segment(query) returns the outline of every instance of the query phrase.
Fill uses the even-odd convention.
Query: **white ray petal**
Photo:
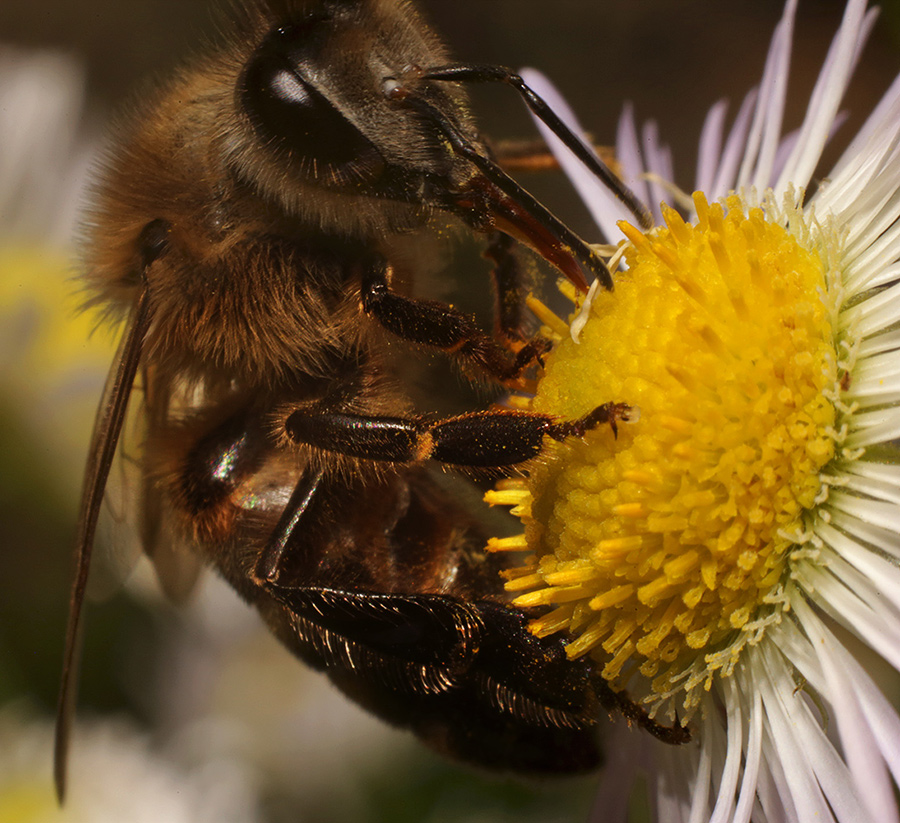
[[[777,194],[789,184],[805,188],[811,178],[818,163],[860,51],[861,42],[871,28],[872,21],[866,22],[866,10],[867,0],[849,0],[841,26],[830,48],[824,65],[813,91],[795,151],[786,163],[781,175],[773,187]]]
[[[763,810],[762,819],[769,823],[798,823],[800,819],[787,781],[782,763],[780,759],[782,755],[773,739],[772,731],[765,705],[759,710],[765,721],[761,755],[761,765],[757,785],[758,803],[754,810],[754,822],[758,816],[758,808]]]
[[[849,514],[836,510],[830,510],[831,525],[849,535],[862,545],[871,546],[888,555],[900,559],[900,548],[895,531],[862,521],[854,514]]]
[[[762,648],[769,689],[764,688],[764,701],[768,692],[767,716],[771,723],[779,748],[783,747],[780,758],[799,809],[803,809],[803,814],[814,819],[817,813],[823,821],[833,818],[844,823],[856,823],[866,819],[866,809],[857,791],[846,764],[822,730],[802,694],[795,689],[790,672],[772,647]]]
[[[848,260],[845,271],[847,284],[852,286],[857,293],[865,287],[869,287],[872,280],[878,278],[883,269],[895,263],[898,258],[898,238],[900,238],[900,225],[892,220],[881,234],[855,256],[852,260]],[[897,172],[900,177],[900,165]]]
[[[631,104],[626,103],[618,123],[616,145],[623,179],[641,201],[649,206],[651,202],[648,187],[643,177],[646,170],[641,151],[633,108]]]
[[[868,151],[868,147],[874,134],[885,129],[896,130],[896,110],[900,102],[900,77],[898,75],[862,127],[851,141],[836,164],[829,176],[834,180],[838,179],[846,173],[848,168],[858,164]]]
[[[859,358],[863,359],[874,354],[889,351],[895,351],[900,348],[900,330],[894,330],[868,336],[859,343],[858,352]],[[891,270],[886,270],[883,274],[891,280],[900,279],[900,264]]]
[[[780,137],[797,1],[788,0],[784,13],[775,30],[765,64],[755,113],[748,135],[743,161],[738,175],[736,189],[751,187],[760,190],[770,183],[771,167]]]
[[[701,133],[698,150],[697,169],[695,181],[695,190],[707,192],[711,191],[714,181],[714,175],[719,167],[724,135],[724,125],[728,104],[726,100],[721,100],[712,106],[707,115]]]
[[[900,508],[889,503],[865,498],[836,489],[831,492],[829,500],[829,508],[839,510],[847,513],[863,522],[882,527],[896,534],[900,533]]]
[[[705,717],[702,725],[700,755],[699,762],[692,778],[693,782],[688,823],[704,823],[709,820],[709,800],[711,784],[712,763],[716,746],[714,726],[718,724],[718,719],[709,714]]]
[[[760,654],[764,661],[755,685],[761,691],[767,723],[771,734],[770,759],[776,760],[784,771],[785,785],[780,791],[783,803],[789,799],[794,808],[810,818],[825,821],[833,820],[822,792],[815,778],[815,774],[806,754],[811,725],[803,713],[804,705],[794,693],[788,701],[781,693],[785,688],[793,692],[793,683],[783,664],[775,660],[773,654]]]
[[[848,204],[852,204],[873,185],[883,186],[885,182],[878,177],[890,160],[896,144],[897,124],[896,115],[900,102],[899,97],[890,111],[895,117],[881,123],[880,127],[872,131],[862,151],[847,160],[840,173],[833,173],[819,190],[812,202],[816,207],[839,214],[846,212]]]
[[[776,177],[781,174],[787,160],[793,151],[799,137],[799,130],[796,130],[783,137],[779,143],[778,148],[772,166],[772,176]]]
[[[876,498],[900,505],[900,465],[884,463],[873,463],[862,460],[857,460],[847,466],[843,473],[847,479],[847,486],[854,491],[860,492]]]
[[[829,573],[810,563],[799,563],[795,571],[798,583],[803,586],[809,598],[889,661],[894,668],[900,669],[900,624],[884,619],[879,609],[865,600],[865,596],[875,594],[867,583],[861,586],[857,579],[850,588]]]
[[[872,294],[851,307],[841,311],[841,320],[845,327],[856,329],[859,334],[865,336],[893,326],[900,318],[900,288],[894,287]]]
[[[873,186],[867,196],[859,198],[852,206],[853,216],[846,216],[849,224],[844,254],[846,261],[855,262],[874,243],[890,229],[900,215],[900,196],[894,186]],[[891,174],[891,168],[885,168],[881,174]]]
[[[851,420],[852,430],[844,445],[850,449],[857,449],[885,443],[900,437],[900,417],[894,408],[858,412],[854,414]]]
[[[745,97],[725,144],[718,172],[711,190],[706,193],[711,198],[718,198],[726,195],[736,188],[736,176],[745,148],[748,131],[758,97],[758,89],[753,89]]]
[[[850,562],[851,558],[859,560],[860,565],[866,566],[865,556],[850,549],[847,557],[834,554],[825,556],[822,566],[827,567],[827,576],[834,580],[840,581],[842,587],[841,594],[846,604],[848,597],[864,604],[866,615],[879,615],[881,619],[875,622],[885,643],[894,642],[900,635],[900,612],[892,595],[896,594],[896,586],[892,586],[891,582],[896,582],[896,573],[891,573],[886,579],[870,577],[855,564]]]
[[[853,384],[851,384],[851,390],[855,388],[855,384],[875,380],[880,377],[889,379],[900,374],[900,360],[892,353],[886,353],[858,359],[853,371]]]
[[[744,741],[743,736],[745,724],[742,714],[740,699],[734,677],[726,679],[724,686],[724,698],[726,714],[725,724],[726,734],[726,752],[716,802],[709,823],[727,823],[733,819],[732,815],[735,807],[741,768],[743,745]]]
[[[839,663],[844,670],[853,687],[869,727],[872,731],[878,746],[896,782],[900,784],[900,719],[895,708],[890,704],[860,664],[842,647],[834,651],[841,656]]]
[[[756,802],[756,789],[759,779],[762,745],[764,712],[762,706],[762,700],[760,692],[756,689],[752,689],[749,694],[748,725],[748,739],[740,790],[734,814],[733,823],[748,823]]]
[[[673,174],[671,152],[668,146],[662,145],[659,140],[659,130],[655,121],[647,121],[642,130],[645,164],[647,171],[660,180],[673,180]],[[669,192],[655,179],[649,181],[649,202],[655,223],[660,225],[663,221],[660,203],[671,199]]]
[[[848,287],[852,289],[853,292],[858,293],[864,289],[879,289],[897,282],[900,278],[900,263],[892,263],[877,270],[862,270],[859,272],[860,278],[857,284],[848,277],[847,282]],[[882,331],[882,329],[876,329],[866,333],[870,334]]]
[[[826,693],[837,723],[844,756],[857,786],[864,787],[860,800],[868,807],[868,819],[875,823],[891,823],[897,819],[898,810],[890,778],[873,731],[869,726],[859,701],[856,685],[850,678],[841,652],[842,646],[835,636],[827,630],[802,597],[792,600],[796,614],[811,642],[810,647],[816,654],[827,684]]]
[[[831,526],[824,524],[816,526],[816,533],[845,560],[852,565],[863,575],[869,579],[878,581],[878,591],[892,603],[893,607],[900,615],[900,575],[894,565]]]

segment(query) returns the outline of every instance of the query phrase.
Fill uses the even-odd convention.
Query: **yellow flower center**
[[[672,688],[672,679],[700,656],[717,653],[761,617],[785,580],[788,557],[804,527],[804,514],[822,498],[820,473],[835,451],[833,391],[838,381],[832,315],[825,303],[826,275],[822,258],[756,207],[746,212],[739,197],[712,206],[696,194],[697,225],[687,225],[674,210],[665,213],[666,225],[645,236],[629,225],[621,226],[632,245],[626,255],[628,269],[617,276],[614,292],[596,295],[578,342],[566,337],[549,357],[532,408],[573,420],[605,402],[625,402],[641,411],[638,422],[619,425],[617,439],[607,426],[561,443],[549,442],[543,460],[532,470],[520,508],[534,562],[511,573],[507,588],[518,593],[516,605],[555,607],[531,626],[538,635],[567,629],[576,637],[567,648],[572,658],[590,652],[602,663],[605,679],[623,681],[638,669],[659,696]]]

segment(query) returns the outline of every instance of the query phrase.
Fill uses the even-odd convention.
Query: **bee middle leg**
[[[503,468],[525,462],[541,453],[544,435],[560,441],[572,436],[582,436],[591,429],[606,424],[616,431],[618,421],[628,421],[631,408],[625,404],[607,403],[576,420],[561,421],[544,414],[503,410],[480,411],[432,422],[411,418],[365,416],[312,409],[300,409],[290,414],[285,423],[285,431],[293,442],[364,460],[410,463],[431,459],[447,464],[477,468]]]
[[[438,349],[454,356],[465,365],[502,382],[513,381],[550,349],[552,343],[538,336],[521,346],[514,354],[479,328],[474,320],[451,306],[437,301],[403,296],[391,291],[388,265],[380,258],[368,262],[363,272],[361,297],[363,310],[389,332],[411,343]],[[498,326],[506,340],[513,340],[520,335],[521,316],[518,301],[519,275],[502,244],[493,246],[497,264],[495,277],[498,291]]]

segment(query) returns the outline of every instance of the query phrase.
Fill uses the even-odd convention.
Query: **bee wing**
[[[76,568],[71,595],[62,674],[58,703],[54,761],[54,775],[57,795],[61,803],[65,795],[67,754],[77,690],[76,681],[81,655],[81,618],[97,525],[111,468],[126,415],[126,411],[140,361],[145,337],[151,318],[146,288],[141,293],[131,312],[125,334],[111,368],[92,436],[82,495],[76,542]]]
[[[118,444],[106,481],[101,508],[98,515],[94,544],[91,550],[91,566],[86,589],[86,599],[93,602],[106,600],[119,590],[141,557],[141,538],[137,528],[139,507],[141,501],[142,463],[139,451],[145,439],[144,405],[139,377],[132,386],[130,399],[119,437]]]
[[[89,602],[106,600],[121,587],[143,554],[151,561],[160,587],[168,598],[175,603],[183,603],[193,590],[203,565],[189,540],[174,526],[172,508],[156,474],[147,470],[147,460],[143,451],[152,439],[160,421],[167,424],[172,415],[189,411],[195,407],[187,404],[183,410],[167,391],[147,390],[151,376],[145,368],[134,383],[116,454],[106,484],[102,507],[98,520],[86,595]]]
[[[175,603],[183,603],[192,591],[202,568],[200,557],[172,525],[171,504],[155,476],[145,471],[141,473],[140,504],[140,543],[153,565],[160,586],[167,597]],[[153,381],[152,375],[144,374],[144,383],[148,388],[146,398],[146,413],[143,420],[152,433],[155,429],[168,423],[172,414],[184,413],[196,407],[195,403],[185,399],[175,400],[169,381]]]

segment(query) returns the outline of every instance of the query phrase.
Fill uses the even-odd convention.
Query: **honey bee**
[[[281,642],[355,701],[449,755],[483,767],[529,773],[569,773],[593,769],[601,760],[597,718],[614,708],[669,742],[685,740],[686,731],[659,726],[601,679],[588,661],[568,661],[563,639],[533,637],[527,630],[530,613],[507,605],[499,575],[505,561],[484,554],[485,528],[428,470],[427,463],[503,473],[539,454],[544,436],[562,439],[623,418],[625,406],[607,405],[570,422],[534,413],[489,408],[441,420],[414,409],[404,380],[403,351],[422,348],[442,352],[470,373],[513,387],[547,349],[546,341],[524,335],[519,267],[509,237],[524,242],[583,290],[588,275],[611,287],[610,275],[589,247],[502,171],[476,130],[462,86],[466,82],[506,81],[644,217],[634,198],[573,137],[516,75],[498,67],[452,64],[441,42],[404,0],[255,0],[233,20],[220,45],[195,60],[146,102],[122,133],[101,177],[86,245],[86,274],[95,302],[127,322],[96,423],[86,472],[57,729],[56,781],[62,797],[79,650],[79,624],[99,511],[130,399],[140,401],[145,432],[141,528],[145,550],[159,567],[171,564],[184,542],[254,607]],[[493,267],[498,317],[493,335],[451,306],[416,296],[404,244],[444,229],[452,221],[486,236]]]

